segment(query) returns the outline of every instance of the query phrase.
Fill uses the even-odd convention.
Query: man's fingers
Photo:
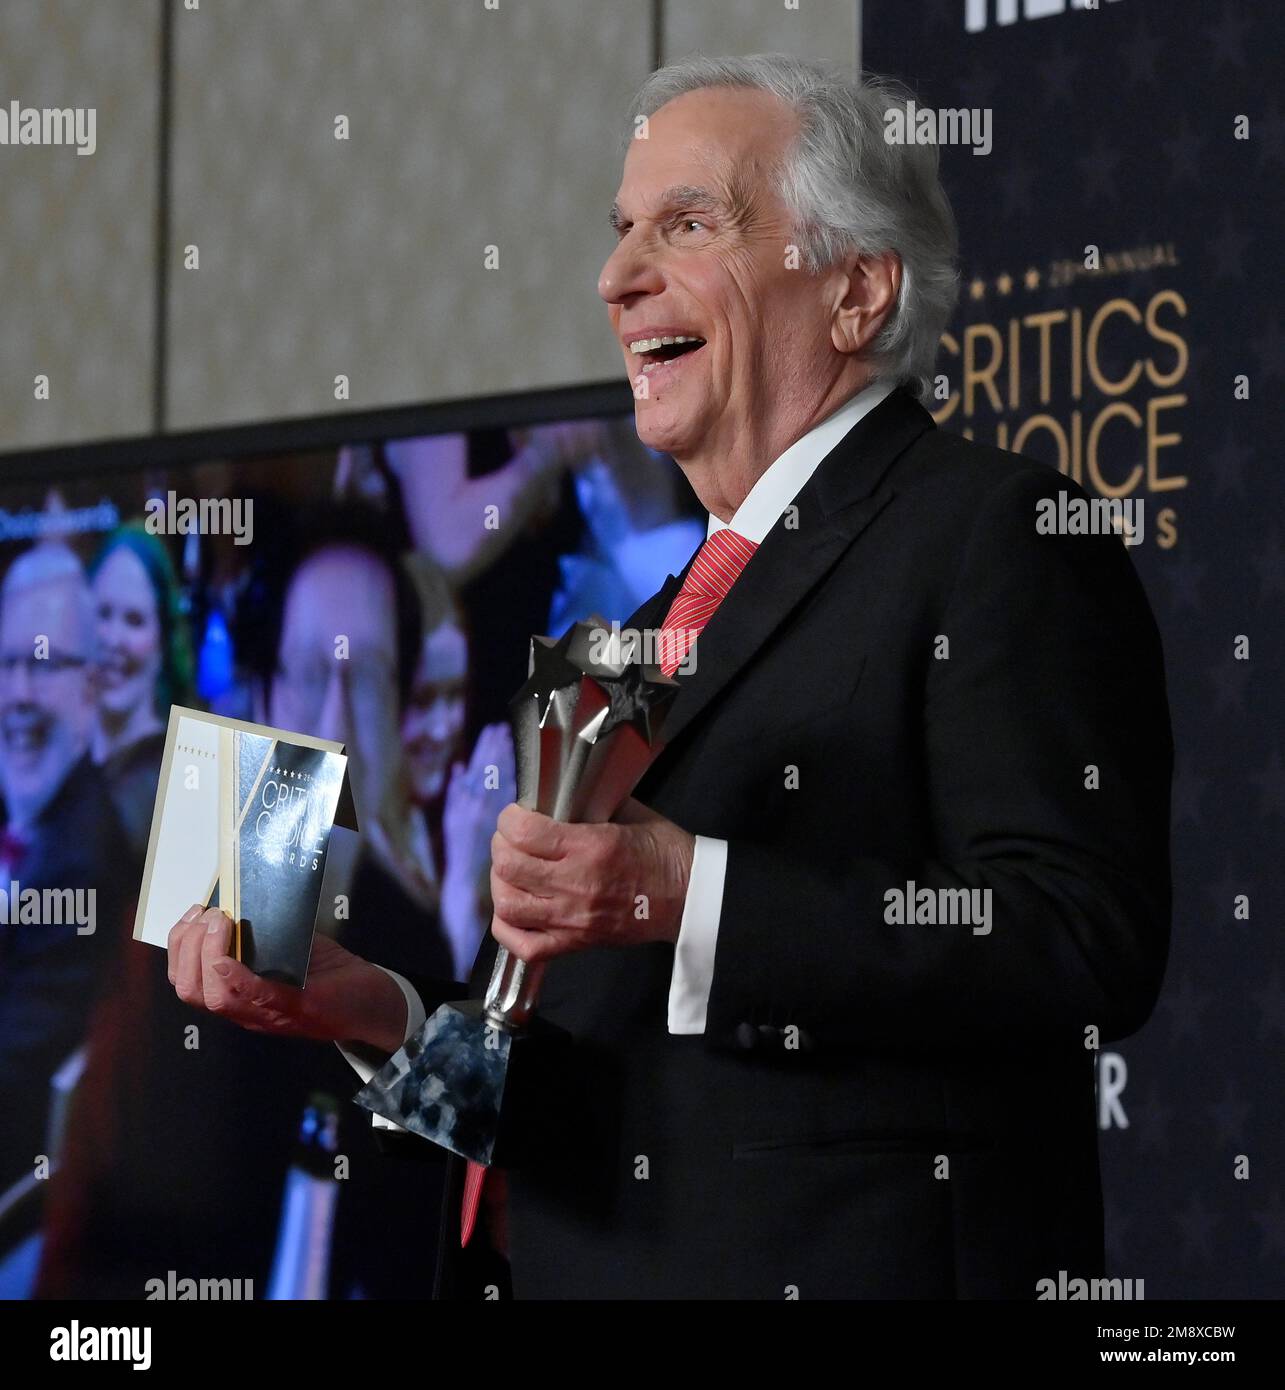
[[[554,910],[553,900],[539,897],[508,885],[493,872],[490,881],[492,903],[495,913],[508,923],[522,929],[531,930],[543,930],[557,924],[558,918]]]
[[[167,943],[169,975],[179,997],[187,1003],[257,1031],[276,1032],[297,1032],[301,1005],[301,992],[277,981],[265,980],[232,957],[233,923],[227,913],[217,908],[203,909],[196,904],[171,931]]]
[[[539,895],[550,896],[553,890],[558,861],[539,858],[519,849],[501,835],[492,837],[491,858],[494,891],[496,878],[513,888]]]
[[[506,921],[497,914],[492,921],[491,931],[496,940],[514,956],[528,963],[550,959],[560,953],[559,937],[556,933],[523,930]]]
[[[167,939],[167,973],[171,985],[176,985],[180,951],[183,942],[193,929],[193,924],[197,922],[204,910],[202,904],[194,903],[184,915],[171,929]]]
[[[213,964],[231,956],[232,948],[233,924],[228,914],[219,909],[210,909],[201,918],[202,930],[200,938],[200,962],[202,995],[208,1008],[212,992],[216,993],[221,981],[219,975],[212,970]]]
[[[262,1031],[285,1030],[297,1013],[300,991],[279,982],[264,979],[232,958],[215,959],[207,965],[204,975],[204,1004],[209,1012],[223,1016],[238,1024]]]
[[[569,832],[577,828],[553,820],[549,817],[527,809],[514,802],[502,809],[497,820],[497,832],[522,851],[541,858],[554,859],[563,857]]]
[[[206,932],[208,912],[203,912],[201,916],[184,926],[178,943],[174,974],[174,984],[177,994],[187,1003],[200,1006],[202,999],[201,976],[202,947]]]

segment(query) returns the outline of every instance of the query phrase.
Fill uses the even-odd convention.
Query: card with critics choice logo
[[[357,831],[343,744],[176,706],[171,710],[133,938],[165,948],[171,928],[195,902],[222,907],[234,921],[233,954],[257,974],[302,987],[306,978],[332,829]]]

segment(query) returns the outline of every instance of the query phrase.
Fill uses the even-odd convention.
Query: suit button
[[[735,1036],[737,1045],[744,1050],[754,1050],[758,1044],[758,1033],[754,1025],[748,1022],[742,1022],[737,1026]]]

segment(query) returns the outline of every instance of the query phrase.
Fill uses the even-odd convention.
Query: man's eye
[[[684,217],[679,224],[684,232],[694,227],[700,230],[705,230],[705,224],[700,219],[692,217]]]

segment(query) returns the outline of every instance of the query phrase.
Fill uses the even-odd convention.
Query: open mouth
[[[629,345],[630,351],[641,363],[643,373],[649,375],[672,363],[693,356],[705,346],[705,339],[692,335],[665,336],[633,340]]]
[[[42,754],[47,744],[49,731],[47,721],[40,718],[12,716],[5,720],[1,730],[5,752],[16,764],[28,765]]]

